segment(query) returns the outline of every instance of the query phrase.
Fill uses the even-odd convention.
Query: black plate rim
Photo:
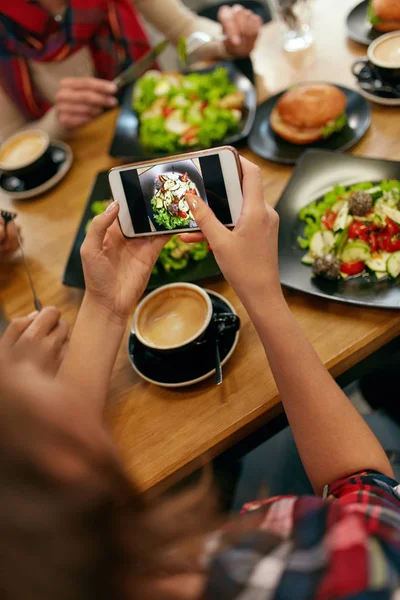
[[[357,144],[360,141],[370,128],[372,120],[372,110],[365,97],[364,97],[356,90],[335,83],[324,81],[308,81],[303,83],[325,83],[336,86],[343,91],[359,96],[366,108],[366,112],[367,116],[365,125],[363,130],[345,144],[334,150],[334,152],[342,152],[351,148]],[[276,164],[297,165],[307,151],[315,151],[330,152],[330,150],[311,148],[306,145],[298,158],[294,159],[288,158],[280,158],[266,154],[262,155],[252,147],[252,137],[254,129],[253,130],[248,137],[248,145],[251,150],[260,157]],[[257,110],[271,102],[276,103],[277,101],[289,88],[287,88],[270,97],[262,103],[257,106]]]
[[[369,46],[372,41],[364,37],[358,36],[351,28],[349,24],[354,12],[360,9],[361,6],[365,4],[366,9],[370,0],[363,0],[355,5],[349,12],[346,19],[346,29],[348,37],[354,41],[361,44],[365,46]],[[384,32],[376,32],[378,33],[377,37],[384,34]]]
[[[237,76],[246,80],[252,97],[252,101],[244,127],[241,132],[219,141],[210,148],[216,148],[220,146],[237,144],[245,140],[249,135],[254,124],[257,108],[257,93],[254,84],[236,67],[232,61],[219,61],[212,65],[214,69],[225,64],[229,63],[231,69]],[[125,161],[138,161],[149,160],[167,157],[171,154],[165,153],[152,154],[132,155],[127,156],[112,151],[116,141],[118,123],[123,107],[121,103],[120,110],[114,128],[113,136],[109,148],[109,155],[113,158]],[[126,94],[131,94],[135,83],[133,83],[127,90]],[[210,70],[210,66],[193,72],[201,72]],[[196,150],[189,148],[181,153],[183,154]]]
[[[378,303],[373,301],[359,300],[337,296],[333,296],[316,289],[311,290],[302,288],[300,285],[296,285],[286,280],[280,275],[280,281],[282,286],[294,291],[321,298],[325,300],[347,304],[354,306],[360,306],[370,308],[396,311],[400,310],[400,287],[399,290],[399,305]],[[325,154],[331,156],[333,160],[335,156],[340,156],[350,160],[355,159],[360,159],[366,162],[380,161],[378,162],[396,163],[400,167],[400,161],[384,159],[377,157],[354,156],[341,152],[319,149],[309,149],[302,154],[295,167],[290,178],[285,187],[274,209],[279,213],[279,205],[295,177],[302,167],[302,163],[311,155]],[[279,242],[278,249],[278,253],[281,247]],[[309,200],[309,203],[314,200]]]
[[[201,376],[193,380],[189,380],[178,383],[165,383],[150,379],[139,370],[134,363],[131,354],[129,350],[131,337],[135,335],[131,330],[128,339],[127,350],[130,363],[133,369],[138,376],[145,381],[154,385],[165,388],[182,388],[198,384],[214,375],[216,370],[215,368]],[[240,336],[240,326],[237,331],[232,345],[228,353],[221,362],[221,367],[223,367],[230,359],[236,350]],[[226,297],[219,293],[207,288],[202,288],[211,296],[215,296],[224,302],[231,310],[233,314],[237,315],[237,312],[231,302]]]

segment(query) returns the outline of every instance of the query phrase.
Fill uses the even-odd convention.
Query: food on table
[[[298,145],[308,144],[329,137],[333,134],[342,130],[347,123],[347,117],[345,113],[347,102],[346,95],[334,85],[305,83],[291,88],[280,97],[271,113],[270,122],[273,131],[285,140]]]
[[[178,236],[173,236],[167,243],[162,250],[155,266],[153,269],[153,274],[158,274],[160,267],[166,272],[182,270],[186,268],[192,261],[199,262],[205,259],[211,251],[208,242],[201,242],[188,244],[183,242]],[[91,209],[93,217],[103,213],[112,200],[102,200],[91,203]],[[85,233],[86,233],[93,219],[92,217],[87,222],[85,226]]]
[[[179,73],[163,73],[153,70],[147,72],[135,85],[133,96],[133,107],[139,118],[140,126],[140,141],[147,150],[171,153],[194,147],[209,147],[238,131],[239,125],[242,120],[245,96],[230,81],[227,69],[220,67],[207,74],[192,73],[185,76]]]
[[[368,17],[373,27],[379,31],[387,32],[400,30],[400,4],[399,0],[370,0],[368,7]]]
[[[325,194],[323,198],[315,201],[300,210],[299,219],[306,223],[303,236],[298,238],[299,247],[308,251],[302,258],[302,263],[311,266],[315,276],[331,280],[346,279],[372,273],[380,280],[389,277],[396,279],[400,274],[400,180],[384,180],[379,183],[364,182],[347,187],[338,185]]]
[[[204,242],[188,244],[183,242],[178,236],[173,236],[166,244],[161,252],[158,260],[153,270],[153,274],[157,274],[159,272],[159,268],[162,267],[167,273],[184,269],[188,266],[191,261],[199,262],[205,259],[211,251],[208,243]]]
[[[151,201],[155,223],[170,230],[180,227],[197,227],[196,223],[184,195],[191,192],[199,196],[199,192],[196,186],[190,179],[187,172],[181,173],[172,171],[161,174],[156,178],[154,186],[154,195]]]

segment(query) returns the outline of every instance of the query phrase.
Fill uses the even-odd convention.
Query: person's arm
[[[163,246],[168,240],[170,236],[159,236],[144,238],[125,239],[115,221],[119,206],[115,201],[102,215],[95,217],[90,227],[81,250],[82,260],[85,278],[86,292],[71,337],[66,354],[58,374],[58,379],[78,392],[77,402],[84,403],[97,419],[101,419],[106,400],[112,371],[130,312],[145,290],[153,267]]]
[[[229,231],[217,220],[207,205],[200,199],[187,196],[195,219],[210,243],[217,261],[224,275],[238,294],[257,330],[262,342],[288,418],[300,456],[314,490],[319,494],[325,485],[345,476],[367,469],[376,470],[389,476],[394,476],[391,467],[384,451],[374,435],[348,399],[329,374],[289,310],[282,293],[279,279],[277,251],[278,216],[273,209],[264,203],[262,182],[259,169],[247,161],[242,160],[244,176],[243,184],[244,200],[242,215],[234,231]],[[184,236],[188,242],[190,237]]]
[[[134,6],[149,24],[153,26],[175,45],[181,36],[187,37],[195,31],[203,31],[217,38],[224,33],[227,37],[227,41],[216,40],[204,46],[196,55],[197,59],[205,60],[218,59],[222,60],[230,58],[247,56],[252,50],[262,23],[261,17],[238,5],[232,8],[228,6],[221,7],[218,15],[219,23],[197,15],[184,5],[181,0],[134,0]]]

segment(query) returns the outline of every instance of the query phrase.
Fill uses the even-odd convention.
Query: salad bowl
[[[123,160],[135,161],[165,156],[172,152],[156,153],[145,149],[142,144],[140,138],[140,127],[139,118],[132,107],[132,100],[135,86],[135,82],[125,90],[109,153],[113,157]],[[210,67],[196,71],[190,71],[191,73],[210,74],[222,67],[226,69],[231,83],[235,86],[237,91],[242,92],[244,97],[243,115],[234,134],[218,140],[214,145],[215,147],[223,145],[235,145],[246,139],[250,132],[255,118],[257,100],[255,88],[248,78],[244,75],[230,62],[215,63]],[[193,151],[196,147],[188,147],[186,151]]]

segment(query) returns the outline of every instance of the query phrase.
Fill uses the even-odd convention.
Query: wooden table
[[[179,392],[158,388],[139,379],[130,366],[124,341],[117,362],[110,392],[110,402],[105,416],[130,471],[143,489],[165,484],[190,472],[202,461],[209,460],[269,420],[281,411],[277,390],[258,338],[236,295],[223,279],[207,282],[207,286],[225,295],[235,306],[242,320],[241,338],[235,354],[224,370],[225,378],[222,388],[216,388],[211,380]],[[107,155],[116,114],[108,113],[79,133],[71,144],[76,159],[69,176],[55,190],[36,200],[15,204],[23,228],[26,251],[40,297],[45,304],[55,304],[61,308],[64,318],[73,325],[83,293],[62,286],[60,280],[95,173],[116,164]],[[315,47],[301,54],[287,55],[282,51],[279,32],[275,24],[266,25],[254,55],[260,100],[298,80],[328,80],[353,87],[350,65],[355,58],[365,53],[365,48],[345,39],[345,17],[353,2],[346,0],[315,0]],[[342,373],[400,333],[400,313],[383,310],[360,308],[322,300],[288,290],[286,296],[293,313],[333,376]],[[400,125],[399,110],[373,106],[373,120],[369,132],[353,150],[355,154],[400,160]],[[17,261],[0,276],[2,303],[9,318],[29,313],[33,307],[26,277],[21,261]],[[268,163],[244,149],[243,153],[262,167],[267,202],[275,205],[292,172],[292,168]],[[0,198],[2,208],[11,205],[5,198]]]

